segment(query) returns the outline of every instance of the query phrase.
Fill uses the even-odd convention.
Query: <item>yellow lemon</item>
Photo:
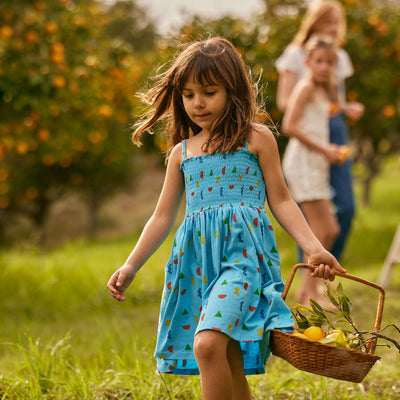
[[[346,335],[341,331],[339,330],[334,330],[332,331],[331,331],[327,334],[326,339],[334,339],[335,341],[334,343],[339,346],[344,347],[348,347]]]
[[[296,336],[301,338],[309,340],[308,339],[308,337],[303,334],[299,332],[296,331],[291,334],[294,336]]]
[[[325,337],[325,332],[319,327],[315,326],[311,326],[307,328],[303,333],[308,339],[314,341],[318,341]]]

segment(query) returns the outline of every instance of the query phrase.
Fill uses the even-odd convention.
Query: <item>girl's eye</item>
[[[212,96],[217,92],[213,91],[207,91],[206,94],[208,96]]]
[[[183,94],[183,97],[189,99],[193,97],[193,94]]]

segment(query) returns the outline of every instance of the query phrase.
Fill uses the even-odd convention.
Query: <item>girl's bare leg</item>
[[[301,207],[310,227],[316,236],[325,248],[329,250],[333,244],[340,231],[340,227],[332,210],[332,203],[328,200],[318,200],[314,201],[309,201],[301,203]],[[320,281],[312,277],[310,272],[304,270],[303,283],[299,296],[299,302],[306,303],[310,297],[317,301],[324,301],[325,299],[322,295],[322,287]],[[304,262],[307,262],[307,255],[304,255]]]
[[[242,353],[240,345],[236,340],[230,339],[228,346],[227,352],[228,356],[228,361],[231,369],[233,384],[233,400],[251,400],[252,398],[250,387],[244,373],[244,366]]]
[[[194,345],[194,351],[197,363],[199,367],[203,400],[251,400],[250,388],[244,375],[242,354],[235,341],[234,341],[226,335],[216,331],[206,330],[198,333],[195,338]]]

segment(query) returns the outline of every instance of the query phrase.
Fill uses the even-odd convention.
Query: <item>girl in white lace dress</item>
[[[340,150],[329,145],[329,127],[330,103],[335,102],[337,95],[332,78],[337,58],[334,43],[328,36],[320,35],[314,35],[308,41],[305,48],[306,52],[306,65],[309,72],[297,84],[290,98],[282,123],[282,130],[290,139],[283,160],[283,171],[289,187],[295,200],[299,203],[313,232],[327,249],[331,247],[340,229],[332,209],[329,175],[330,164],[340,163]],[[320,289],[310,278],[309,274],[304,274],[304,280],[298,301],[306,302],[309,296],[317,301],[322,301]]]

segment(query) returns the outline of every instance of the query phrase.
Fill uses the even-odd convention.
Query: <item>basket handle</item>
[[[377,311],[375,323],[373,330],[373,332],[378,332],[380,328],[381,324],[382,315],[385,296],[385,292],[383,288],[379,285],[375,283],[368,281],[356,276],[347,273],[343,273],[338,271],[334,271],[335,275],[348,279],[356,281],[374,288],[379,290],[379,295]],[[286,298],[296,272],[300,268],[308,269],[313,272],[316,266],[308,264],[296,264],[292,269],[286,282],[282,295],[283,300],[287,299]],[[367,347],[368,353],[373,354],[375,350],[377,340],[377,336],[373,335],[373,339],[369,342]]]

